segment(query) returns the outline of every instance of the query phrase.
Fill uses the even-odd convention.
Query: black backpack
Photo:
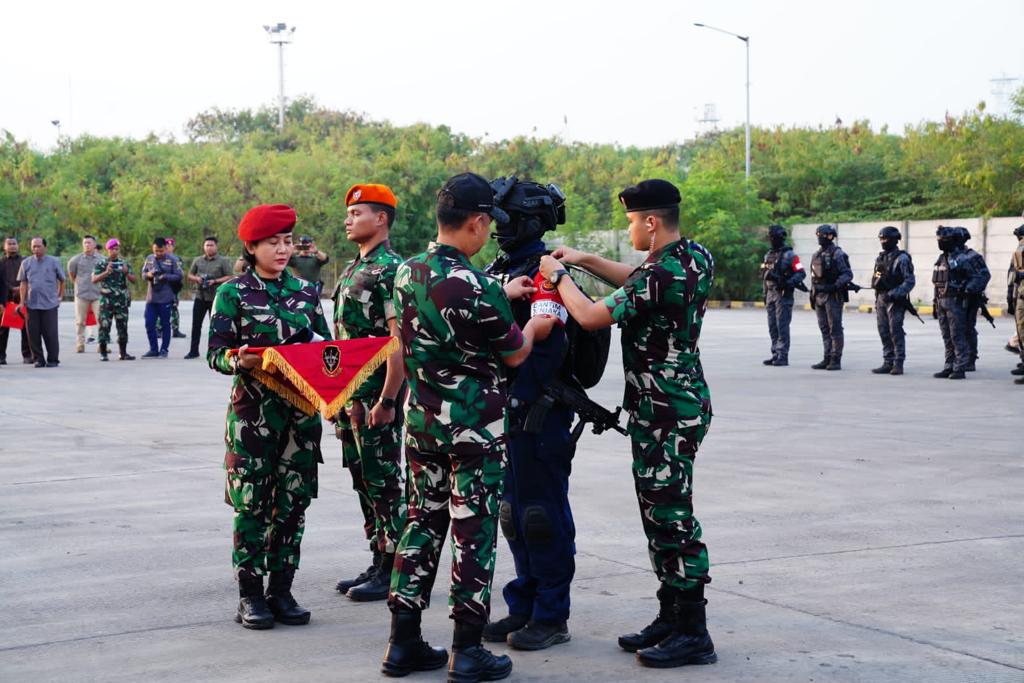
[[[568,362],[563,364],[563,373],[568,371],[573,379],[585,389],[589,389],[597,385],[602,378],[609,356],[611,336],[611,328],[605,328],[593,331],[584,330],[571,316],[566,324],[566,331],[568,342]]]

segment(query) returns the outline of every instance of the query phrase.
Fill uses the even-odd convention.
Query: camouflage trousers
[[[320,447],[322,428],[320,415],[307,416],[249,377],[238,376],[233,387],[231,404],[227,414],[225,439],[227,448],[225,459],[226,478],[225,501],[234,508],[232,563],[235,569],[260,574],[298,567],[305,511],[317,492],[317,467],[322,461]]]
[[[1020,339],[1024,339],[1024,282],[1017,284],[1015,307],[1015,326],[1018,339],[1018,350],[1022,361],[1024,361],[1024,343],[1020,343]]]
[[[116,322],[117,336],[120,344],[128,344],[128,323],[129,307],[125,296],[119,295],[105,296],[101,296],[98,324],[99,328],[98,337],[99,344],[110,345],[111,339],[111,324]]]
[[[652,566],[661,583],[678,589],[689,590],[709,581],[709,561],[706,546],[701,540],[702,529],[694,514],[692,501],[694,460],[699,446],[710,424],[711,416],[708,412],[700,416],[701,425],[682,427],[676,422],[642,426],[630,422],[629,430],[632,442],[632,472],[644,530],[648,540],[648,551]]]
[[[392,424],[381,427],[361,426],[358,432],[340,425],[336,433],[342,444],[342,464],[348,469],[352,479],[353,488],[357,494],[364,522],[364,532],[372,548],[387,554],[394,554],[405,524],[406,510],[401,463],[401,445],[402,423],[398,418]]]
[[[485,445],[462,443],[425,450],[421,445],[430,438],[420,434],[413,441],[421,446],[406,444],[406,459],[410,470],[408,490],[409,502],[407,520],[398,547],[388,600],[391,610],[422,610],[428,607],[436,575],[441,547],[451,519],[451,550],[453,555],[449,601],[451,617],[458,621],[483,626],[489,618],[491,587],[495,563],[499,505],[505,476],[506,460],[505,438],[501,437]]]

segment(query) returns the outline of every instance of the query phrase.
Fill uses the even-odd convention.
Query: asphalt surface
[[[905,377],[871,376],[881,357],[872,314],[847,314],[847,351],[842,372],[812,371],[821,349],[812,313],[795,312],[790,368],[762,367],[768,346],[762,310],[715,310],[706,319],[702,350],[715,408],[715,420],[697,460],[695,502],[713,564],[707,615],[720,660],[713,666],[664,671],[643,669],[616,647],[615,636],[646,624],[656,613],[655,589],[630,478],[628,442],[617,434],[585,435],[576,458],[571,494],[578,533],[570,643],[539,652],[514,653],[513,681],[1024,681],[1024,503],[1020,435],[1024,388],[1009,382],[1015,358],[1001,348],[1012,331],[1006,318],[993,330],[983,323],[980,369],[959,383],[930,377],[942,364],[937,324],[908,321],[910,356]],[[62,362],[58,369],[0,366],[0,681],[268,681],[272,680],[377,681],[390,618],[383,603],[357,604],[333,592],[334,582],[368,565],[357,505],[331,432],[325,430],[320,496],[310,508],[295,594],[314,614],[309,626],[246,632],[232,621],[237,595],[230,567],[230,508],[223,503],[222,434],[229,379],[210,371],[202,360],[184,361],[187,340],[174,340],[170,360],[99,363],[93,344],[85,354],[74,354],[70,305],[61,308]],[[425,637],[436,645],[449,645],[446,556],[424,624]],[[615,406],[623,388],[616,341],[612,362],[593,397]],[[493,614],[505,616],[499,588],[512,576],[511,554],[500,540]],[[145,348],[140,304],[132,309],[130,349],[138,356]],[[445,680],[441,671],[413,675],[409,681]],[[189,327],[189,304],[182,304],[183,330]],[[7,356],[19,361],[15,339]]]

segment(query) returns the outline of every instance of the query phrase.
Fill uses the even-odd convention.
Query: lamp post
[[[745,43],[746,53],[746,118],[745,141],[745,176],[748,181],[750,177],[751,159],[750,109],[750,63],[749,36],[744,36],[711,26],[704,24],[695,22],[693,26],[705,28],[738,38]]]
[[[275,26],[265,25],[263,27],[267,34],[269,42],[278,46],[279,58],[279,104],[278,102],[279,115],[278,126],[279,130],[283,130],[285,113],[284,74],[283,51],[284,45],[292,43],[292,37],[296,29],[294,26],[290,27],[282,22],[278,22]]]
[[[57,144],[59,148],[61,137],[61,123],[59,119],[55,119],[51,120],[51,124],[56,127],[57,133]]]

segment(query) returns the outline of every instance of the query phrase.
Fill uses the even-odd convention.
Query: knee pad
[[[528,544],[541,544],[551,542],[556,534],[547,511],[541,506],[534,506],[529,506],[524,509],[523,522],[523,527],[525,539]]]
[[[516,540],[516,531],[514,522],[512,505],[506,501],[502,501],[499,507],[499,523],[503,534],[507,540],[512,541]]]

